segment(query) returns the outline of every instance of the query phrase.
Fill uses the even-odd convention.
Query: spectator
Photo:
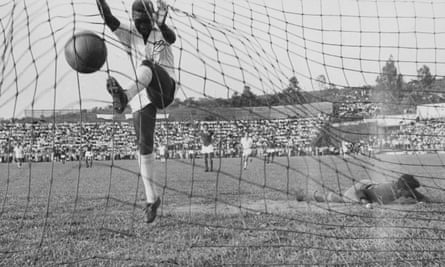
[[[71,145],[65,152],[65,160],[75,160],[84,154],[82,144],[91,144],[94,159],[101,160],[108,160],[118,155],[119,159],[134,159],[137,150],[135,144],[135,132],[130,122],[123,122],[97,122],[71,123],[50,123],[28,124],[4,123],[0,129],[0,145],[3,149],[3,163],[13,159],[13,146],[9,151],[7,145],[11,143],[9,136],[20,138],[27,147],[33,161],[45,161],[49,160],[62,161],[61,152],[67,143]],[[233,157],[242,156],[240,141],[244,129],[248,126],[253,140],[252,153],[255,153],[255,145],[259,156],[265,153],[260,149],[265,140],[271,139],[270,129],[274,129],[274,139],[277,153],[282,153],[289,140],[288,135],[292,136],[294,140],[294,147],[298,147],[301,155],[306,154],[313,138],[318,135],[318,130],[323,120],[316,118],[299,118],[293,119],[242,121],[230,121],[206,122],[209,131],[215,132],[212,141],[218,140],[219,150],[219,155],[223,157]],[[190,159],[194,158],[202,145],[198,128],[193,126],[201,122],[160,121],[155,129],[156,143],[168,138],[170,147],[179,149]],[[418,140],[412,144],[420,147],[425,146],[426,138],[421,138],[419,133]],[[374,143],[382,143],[378,138]],[[441,140],[434,145],[441,144]]]

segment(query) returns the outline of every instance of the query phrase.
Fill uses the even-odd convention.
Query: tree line
[[[421,66],[417,71],[417,76],[406,82],[404,76],[397,68],[397,63],[391,55],[374,81],[376,85],[366,85],[359,87],[349,87],[339,86],[329,82],[323,74],[314,78],[315,84],[318,90],[310,91],[301,88],[297,77],[293,76],[289,78],[288,86],[279,91],[266,94],[257,95],[252,91],[250,86],[245,85],[241,92],[236,91],[228,98],[202,98],[196,99],[192,97],[183,100],[177,99],[168,107],[171,109],[186,107],[192,107],[205,110],[216,107],[247,107],[293,105],[304,104],[318,102],[332,102],[335,110],[337,106],[344,104],[346,100],[354,91],[362,90],[367,92],[367,99],[356,100],[380,105],[383,114],[392,114],[404,112],[420,104],[445,102],[445,81],[444,77],[437,77],[431,73],[430,68],[426,65]],[[111,106],[93,108],[89,113],[96,114],[113,114],[112,106]],[[129,109],[124,113],[131,113]]]
[[[359,87],[341,87],[329,82],[323,74],[316,77],[314,80],[318,87],[316,91],[308,91],[304,90],[300,87],[298,79],[294,76],[289,79],[289,85],[281,91],[279,91],[268,94],[257,95],[253,93],[250,87],[246,85],[240,93],[235,91],[230,98],[203,98],[201,99],[189,98],[183,100],[177,99],[171,107],[189,106],[210,107],[244,107],[265,106],[292,105],[310,103],[324,101],[333,102],[334,106],[345,102],[346,97],[352,90],[364,90],[368,92],[368,99],[365,101],[385,106],[387,112],[392,113],[396,113],[414,107],[419,104],[445,102],[445,81],[443,77],[437,77],[431,73],[430,68],[426,65],[421,66],[417,71],[417,76],[406,82],[403,74],[398,71],[396,62],[391,55],[375,80],[375,85],[366,85]]]

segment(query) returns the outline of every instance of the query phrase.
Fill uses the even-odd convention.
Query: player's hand
[[[157,3],[158,10],[159,9],[167,9],[168,7],[167,3],[163,0],[158,0]]]
[[[158,11],[157,9],[156,17],[156,21],[159,26],[163,25],[164,24],[167,17],[168,11],[168,6],[165,1],[161,0],[158,0],[157,3]]]

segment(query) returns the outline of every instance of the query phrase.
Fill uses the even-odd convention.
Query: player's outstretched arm
[[[158,0],[157,3],[158,11],[157,9],[156,16],[156,23],[160,26],[164,24],[166,20],[168,12],[168,5],[162,0]]]
[[[157,4],[158,6],[158,10],[156,16],[156,22],[158,25],[166,42],[170,43],[168,44],[173,44],[176,40],[176,35],[174,31],[169,27],[165,24],[168,12],[168,6],[164,1],[160,0],[159,0]]]
[[[103,19],[105,23],[110,29],[111,31],[115,31],[120,25],[120,21],[111,13],[111,10],[105,0],[96,0],[96,3],[98,7],[100,14]]]
[[[413,190],[413,193],[415,198],[418,202],[422,202],[431,203],[432,201],[431,199],[421,193],[416,190]]]
[[[176,40],[176,35],[173,30],[172,30],[165,24],[161,25],[159,25],[159,27],[166,42],[170,43],[168,44],[173,44]]]
[[[410,190],[406,190],[402,191],[401,196],[406,198],[410,198],[414,200],[414,202],[428,202],[426,203],[432,202],[432,200],[415,189],[408,189]]]

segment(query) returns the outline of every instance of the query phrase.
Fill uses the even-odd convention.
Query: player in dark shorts
[[[324,196],[319,192],[314,192],[313,199],[320,202],[325,202],[356,203],[369,204],[373,203],[382,204],[412,204],[420,202],[432,202],[429,198],[416,190],[420,185],[419,181],[412,175],[408,174],[403,174],[398,180],[393,182],[377,183],[373,182],[370,180],[362,180],[355,184],[341,195],[331,192]]]
[[[209,131],[208,126],[205,122],[202,127],[202,130],[200,134],[200,137],[202,145],[201,153],[204,155],[205,171],[206,172],[210,171],[209,170],[209,162],[210,164],[210,170],[212,173],[213,169],[213,159],[214,155],[213,140],[213,131]]]
[[[135,0],[132,5],[132,16],[133,22],[129,25],[121,22],[114,16],[105,0],[96,0],[101,15],[109,29],[114,33],[132,58],[133,63],[142,62],[135,70],[135,79],[122,88],[114,77],[109,77],[107,81],[107,89],[113,99],[113,107],[117,113],[122,113],[128,104],[132,109],[138,149],[138,161],[142,180],[144,184],[147,204],[145,210],[147,223],[153,222],[156,217],[157,210],[160,205],[160,199],[155,189],[154,176],[154,134],[157,110],[165,108],[173,101],[176,89],[174,65],[174,58],[171,46],[176,40],[176,35],[165,23],[167,16],[168,6],[162,1],[158,1],[158,10],[154,11],[154,6],[150,0]]]

